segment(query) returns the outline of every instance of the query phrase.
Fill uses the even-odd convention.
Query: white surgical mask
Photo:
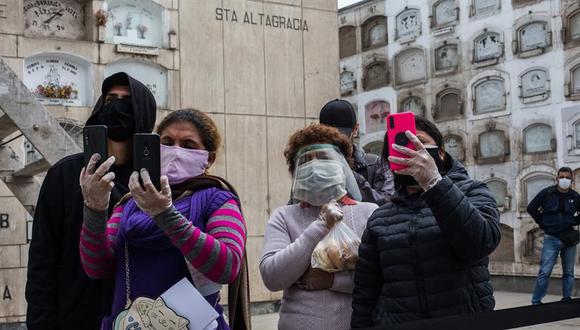
[[[570,188],[571,184],[571,179],[565,178],[561,178],[559,179],[558,180],[558,185],[562,190],[566,190]]]
[[[293,197],[298,200],[303,201],[315,206],[320,206],[325,204],[334,199],[338,199],[346,195],[346,177],[341,163],[334,160],[324,160],[316,159],[300,165],[296,168],[293,189]]]

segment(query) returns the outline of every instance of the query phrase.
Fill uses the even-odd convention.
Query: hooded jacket
[[[374,212],[370,218],[359,249],[359,260],[356,267],[354,280],[352,328],[368,327],[376,325],[385,325],[466,313],[473,313],[493,310],[495,304],[488,266],[488,256],[500,242],[500,217],[494,197],[484,183],[470,179],[464,167],[458,161],[452,161],[451,169],[436,186],[421,194],[406,195],[406,191],[399,190],[393,199]]]
[[[112,300],[113,279],[92,280],[87,277],[80,262],[79,247],[80,232],[83,220],[83,198],[79,183],[80,172],[84,164],[84,154],[80,153],[63,158],[48,170],[40,191],[33,222],[32,237],[29,251],[28,274],[26,286],[26,297],[28,304],[26,324],[29,330],[41,329],[45,330],[88,329],[99,329],[102,317],[110,312]],[[108,77],[103,83],[102,92],[86,125],[101,124],[96,121],[96,114],[102,110],[105,95],[113,85],[128,85],[131,91],[136,133],[150,133],[155,125],[156,113],[156,103],[153,95],[146,86],[124,73],[118,73]],[[111,170],[117,174],[109,206],[109,213],[121,197],[127,192],[128,178],[132,170],[132,160],[120,166],[114,166]]]
[[[367,202],[374,203],[380,206],[384,204],[391,199],[395,192],[393,175],[389,168],[383,162],[379,156],[365,152],[360,146],[353,144],[353,156],[354,160],[353,173],[362,196],[362,201]]]

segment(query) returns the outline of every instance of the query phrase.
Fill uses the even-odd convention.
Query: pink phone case
[[[415,116],[413,112],[405,112],[403,113],[398,113],[387,115],[387,139],[389,151],[389,155],[402,158],[408,158],[408,156],[396,151],[392,146],[393,143],[401,144],[405,142],[406,147],[414,150],[415,148],[412,142],[406,138],[405,132],[408,130],[416,135]],[[405,169],[406,165],[397,164],[390,162],[390,168],[393,170]]]

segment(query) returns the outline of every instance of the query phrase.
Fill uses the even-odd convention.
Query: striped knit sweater
[[[234,281],[241,267],[246,237],[246,225],[237,203],[234,199],[230,199],[212,214],[206,224],[205,233],[196,227],[172,207],[153,218],[156,223],[162,229],[174,246],[180,250],[190,264],[209,279],[220,284],[226,284]],[[92,278],[103,278],[113,273],[115,266],[114,248],[123,211],[123,206],[117,206],[112,215],[105,225],[106,214],[85,210],[85,218],[81,232],[80,245],[81,262],[87,275]]]

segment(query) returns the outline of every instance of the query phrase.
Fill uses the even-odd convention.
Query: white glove
[[[169,185],[167,176],[161,176],[160,180],[161,186],[161,191],[158,191],[152,182],[147,170],[142,168],[140,175],[143,182],[143,187],[139,182],[139,173],[135,171],[130,177],[129,184],[129,188],[132,196],[139,208],[152,217],[156,216],[171,207],[172,203],[171,190]]]
[[[332,228],[337,221],[341,221],[343,218],[343,213],[337,201],[334,200],[322,206],[319,214],[318,218],[326,224],[327,228]]]
[[[114,185],[115,172],[108,172],[110,168],[115,162],[115,156],[110,157],[98,167],[95,172],[94,168],[96,164],[100,159],[100,154],[93,154],[86,168],[82,168],[79,179],[85,205],[92,210],[96,212],[101,212],[108,210],[111,192]]]
[[[405,175],[409,175],[415,178],[424,191],[427,191],[438,183],[442,178],[439,172],[435,161],[427,151],[424,146],[416,136],[408,130],[405,133],[408,139],[414,144],[416,151],[400,145],[393,144],[394,149],[410,157],[411,158],[404,158],[389,156],[389,161],[398,164],[406,165],[407,167],[403,169],[395,171],[395,174]]]

